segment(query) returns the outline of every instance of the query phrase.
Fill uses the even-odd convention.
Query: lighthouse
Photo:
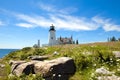
[[[49,35],[49,46],[57,45],[56,44],[56,35],[55,31],[56,33],[55,26],[53,24],[50,26]]]

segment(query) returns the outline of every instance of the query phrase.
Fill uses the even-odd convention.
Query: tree
[[[118,41],[120,41],[120,38],[118,38]]]
[[[78,40],[76,40],[76,44],[79,44]]]
[[[75,44],[75,41],[73,41],[73,44]]]
[[[115,37],[113,36],[114,37],[110,38],[110,41],[117,41]]]
[[[33,47],[35,48],[39,48],[37,44],[34,44]]]

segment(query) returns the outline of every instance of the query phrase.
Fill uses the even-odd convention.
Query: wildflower
[[[57,75],[55,74],[53,74],[53,77]]]
[[[97,64],[93,64],[94,68],[96,65]]]
[[[59,77],[61,77],[60,73],[58,76]]]

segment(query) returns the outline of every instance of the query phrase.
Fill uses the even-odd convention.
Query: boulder
[[[16,61],[10,60],[9,63],[11,66],[11,73],[13,73],[13,72],[16,68],[18,66],[21,64],[27,62],[25,61]]]
[[[27,75],[31,73],[34,74],[41,74],[44,79],[45,77],[45,80],[59,80],[57,79],[64,80],[68,80],[69,76],[73,75],[75,73],[76,69],[73,59],[68,57],[62,57],[55,59],[51,60],[41,61],[33,60],[29,62],[21,61],[16,62],[18,61],[12,61],[11,64],[12,65],[11,70],[12,74],[14,74],[18,76],[22,75],[23,73]]]
[[[34,70],[36,74],[43,74],[41,75],[45,78],[50,78],[51,79],[56,78],[56,79],[60,77],[62,78],[59,80],[67,80],[67,79],[69,76],[74,74],[76,70],[76,69],[73,59],[68,57],[62,57],[60,58],[59,58],[52,60],[41,62],[36,63],[34,67]]]
[[[93,76],[96,77],[97,80],[120,80],[120,77],[115,75],[114,73],[116,72],[111,72],[106,69],[103,67],[96,69],[95,74],[93,72]]]
[[[108,76],[101,76],[97,77],[97,80],[120,80],[120,77],[117,76],[113,74],[114,75]]]
[[[27,61],[18,61],[10,60],[9,63],[11,65],[24,63]]]
[[[108,75],[113,74],[111,72],[107,70],[103,67],[96,69],[95,73],[100,74]]]
[[[42,61],[49,58],[47,57],[49,56],[30,56],[29,58],[32,60],[38,60]]]
[[[23,74],[23,73],[27,75],[31,74],[30,73],[34,74],[34,64],[37,62],[33,61],[30,61],[32,62],[25,62],[20,64],[18,63],[17,65],[17,62],[14,66],[13,64],[11,68],[12,70],[11,69],[12,73],[12,74],[16,74],[14,75],[19,76]]]
[[[0,64],[0,67],[3,68],[6,66],[4,64]]]
[[[120,58],[120,51],[112,51],[112,52],[115,56],[116,58]]]

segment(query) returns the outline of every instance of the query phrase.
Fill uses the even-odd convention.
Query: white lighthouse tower
[[[49,46],[50,46],[56,45],[56,32],[55,34],[56,31],[54,25],[53,27],[53,23],[50,27],[49,34]]]

